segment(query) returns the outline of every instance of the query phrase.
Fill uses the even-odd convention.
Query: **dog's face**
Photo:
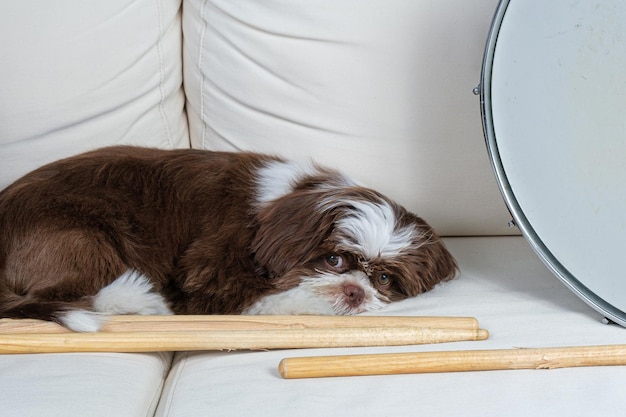
[[[421,219],[375,191],[333,177],[329,174],[302,182],[283,195],[263,205],[259,214],[260,228],[253,245],[256,260],[263,273],[275,280],[277,288],[285,290],[260,300],[246,312],[257,314],[332,314],[349,315],[379,309],[389,302],[401,300],[429,290],[440,281],[452,278],[456,271],[456,263],[432,228]]]

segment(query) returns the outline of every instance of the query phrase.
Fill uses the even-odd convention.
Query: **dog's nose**
[[[364,290],[360,287],[352,284],[349,284],[344,286],[343,290],[348,302],[351,307],[356,307],[362,304],[363,300],[364,300],[365,294]]]

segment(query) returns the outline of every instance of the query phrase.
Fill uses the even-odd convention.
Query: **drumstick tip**
[[[285,359],[282,359],[279,363],[278,367],[278,371],[281,377],[285,379],[289,378],[288,377],[288,367],[287,363]]]

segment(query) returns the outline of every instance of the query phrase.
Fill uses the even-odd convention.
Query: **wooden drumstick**
[[[479,330],[478,321],[472,317],[429,317],[397,316],[311,316],[305,315],[261,316],[229,315],[188,315],[154,316],[123,315],[107,317],[107,321],[101,330],[103,332],[156,332],[226,330],[258,330],[281,329],[334,328],[372,328],[411,327],[445,329],[458,329]],[[55,323],[38,320],[24,319],[0,319],[0,334],[51,333],[69,333],[69,330]]]
[[[415,344],[447,342],[465,340],[484,340],[489,334],[481,329],[448,329],[393,327],[371,328],[317,328],[295,329],[233,330],[186,331],[168,332],[120,332],[28,334],[24,333],[4,334],[0,335],[0,354],[33,353],[88,352],[145,352],[168,351],[262,349],[309,348],[406,345]]]
[[[403,374],[525,369],[547,369],[571,367],[626,365],[626,345],[603,345],[599,346],[517,349],[453,351],[363,355],[292,358],[283,359],[279,365],[279,373],[284,378],[307,378]]]

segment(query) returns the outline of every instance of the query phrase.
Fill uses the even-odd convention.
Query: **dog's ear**
[[[257,217],[259,224],[258,230],[252,244],[252,248],[257,265],[271,276],[281,276],[295,267],[303,265],[321,255],[319,249],[332,231],[336,215],[331,211],[323,211],[319,205],[320,197],[320,190],[303,189],[294,191],[267,204],[260,209]]]
[[[457,264],[454,258],[445,246],[442,240],[431,227],[422,219],[408,212],[408,217],[412,217],[411,223],[416,224],[420,233],[411,250],[403,256],[408,256],[410,260],[404,264],[413,270],[408,272],[408,276],[416,277],[416,279],[404,279],[400,284],[405,294],[409,296],[413,296],[430,290],[438,283],[452,279],[456,274],[458,269]]]

